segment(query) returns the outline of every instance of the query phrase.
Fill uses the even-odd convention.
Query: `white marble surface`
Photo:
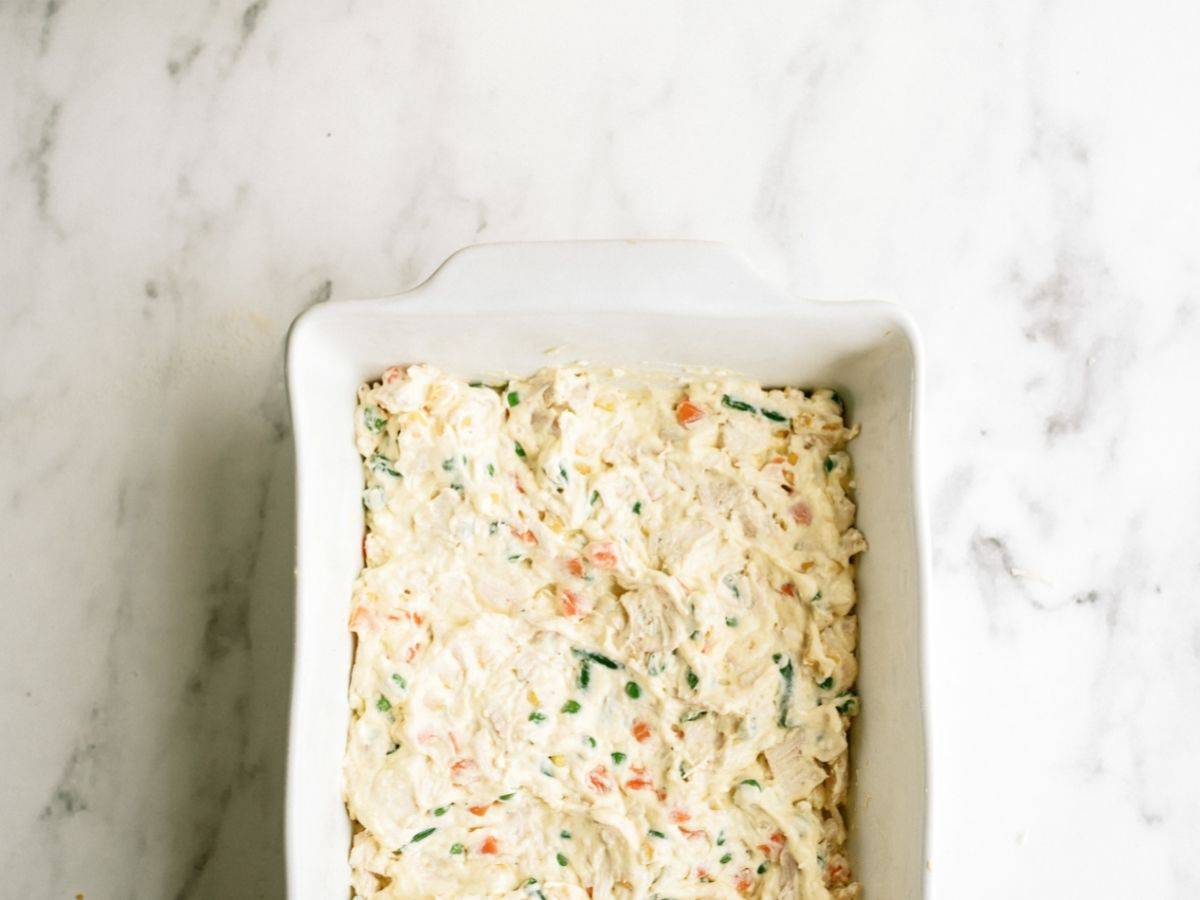
[[[797,295],[896,298],[917,316],[928,345],[926,472],[933,544],[934,884],[939,898],[1200,897],[1200,421],[1195,400],[1200,383],[1200,15],[1192,2],[911,2],[488,4],[256,1],[159,4],[54,0],[0,5],[0,502],[0,715],[0,894],[4,897],[177,898],[281,896],[281,797],[291,630],[292,457],[281,370],[284,329],[309,304],[392,292],[420,281],[451,251],[468,242],[581,237],[696,237],[731,242]]]

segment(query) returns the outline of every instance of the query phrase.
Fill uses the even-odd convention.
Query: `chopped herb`
[[[848,695],[845,700],[836,707],[838,712],[849,715],[856,715],[859,710],[859,702],[857,697],[853,691],[840,693],[839,696]]]
[[[589,660],[584,659],[582,663],[578,681],[580,687],[585,690],[587,689],[590,682],[590,671]]]
[[[597,746],[596,741],[593,737],[589,736],[585,736],[585,741],[591,748],[595,748]]]
[[[778,670],[784,682],[784,688],[780,700],[780,715],[778,720],[780,727],[785,728],[789,727],[787,722],[789,709],[792,695],[794,671],[792,662],[789,658],[787,663]]]
[[[436,831],[436,827],[432,827],[418,832],[410,839],[410,843],[416,843],[421,841],[428,837]]]
[[[376,702],[376,708],[382,712],[388,712],[392,707],[392,705],[388,699],[381,695]]]
[[[519,554],[512,554],[507,557],[508,562],[514,562],[519,560],[523,557]]]
[[[588,659],[610,669],[617,669],[621,667],[619,663],[601,654],[576,648],[571,649],[576,656]]]
[[[580,711],[581,707],[577,701],[573,699],[568,699],[563,705],[560,710],[562,713],[574,714]]]
[[[830,676],[818,683],[818,687],[823,690],[828,690],[833,687],[834,682],[834,678]]]
[[[726,839],[725,837],[724,830],[720,831],[716,840],[717,847],[724,845]]]
[[[375,453],[370,459],[369,464],[371,469],[376,472],[384,472],[394,477],[402,477],[398,471],[394,469],[390,461],[383,454]]]
[[[761,784],[755,779],[743,779],[740,783],[740,785],[748,785],[756,788],[760,790],[762,789]]]
[[[828,473],[832,472],[836,465],[836,460],[831,457],[826,457],[823,463],[824,472]]]
[[[568,860],[566,856],[559,851],[556,855],[556,859],[558,863],[562,867],[568,866]]]
[[[720,864],[726,864],[732,860],[732,855],[726,852],[720,859]]]
[[[469,381],[469,387],[475,388],[479,388],[483,386],[483,381]]]
[[[697,688],[699,682],[699,678],[694,671],[689,668],[686,676],[686,680],[689,687],[694,690]]]
[[[740,592],[737,586],[737,579],[732,573],[726,575],[722,580],[723,583],[735,598],[740,598]]]
[[[570,832],[566,830],[562,830],[560,833],[560,838],[569,840],[573,837]]]
[[[625,753],[617,751],[611,753],[611,757],[614,763],[618,765],[624,762],[627,757]]]
[[[625,686],[625,693],[632,699],[638,699],[641,694],[640,688],[634,681],[628,681]]]
[[[486,467],[487,472],[489,476],[494,476],[495,472],[494,464],[488,463]]]
[[[364,409],[364,423],[368,430],[376,433],[382,430],[386,423],[386,420],[374,406],[369,406]]]
[[[526,456],[526,452],[522,446],[519,442],[514,442],[514,446],[515,452],[518,457],[523,458]]]
[[[451,471],[455,466],[455,461],[453,457],[444,460],[441,464],[442,469],[445,471]]]
[[[738,623],[738,619],[735,617],[726,617],[725,622],[728,627],[737,627]]]
[[[777,411],[761,408],[760,413],[766,418],[778,422],[783,422],[787,421],[787,417]]]
[[[569,476],[567,471],[564,466],[560,463],[558,468],[559,474],[561,478],[564,483],[569,482]]]
[[[649,835],[657,838],[664,839],[666,838],[666,834],[660,831],[651,828],[648,832]]]
[[[816,594],[815,594],[810,602],[815,603],[822,599],[822,593],[819,589]]]
[[[451,489],[461,492],[465,489],[462,483],[456,482],[452,482],[450,485]]]
[[[402,689],[407,689],[407,681],[400,673],[393,673],[391,676],[392,680]]]
[[[546,716],[539,711],[535,711],[531,712],[528,718],[529,721],[536,722],[541,722],[545,720]]]
[[[632,510],[635,515],[640,515],[642,506],[640,499],[633,504]]]
[[[758,866],[757,870],[757,874],[761,875],[765,873],[768,867],[768,862],[763,862]]]
[[[590,498],[590,505],[595,505],[599,501],[600,497],[598,491],[594,490],[593,491]]]
[[[779,664],[783,656],[779,653],[774,653],[772,656],[773,661],[777,664]]]
[[[685,723],[693,722],[705,717],[707,714],[707,710],[695,710],[685,713],[680,720]]]
[[[463,844],[459,843],[454,843],[450,848],[449,852],[453,855],[460,855],[464,853],[464,848]]]
[[[509,407],[515,407],[520,401],[519,393],[516,391],[510,391],[507,395],[506,399]]]
[[[515,794],[515,792],[511,792],[504,794],[500,795],[498,799],[503,802],[510,800]]]
[[[732,398],[729,394],[722,395],[722,404],[729,408],[740,411],[754,413],[757,411],[755,407],[748,403]]]
[[[448,805],[443,807],[439,807],[433,810],[433,815],[437,817],[441,817],[447,812],[450,807]]]
[[[498,530],[498,522],[494,521],[489,523],[488,530],[489,535],[495,535]]]

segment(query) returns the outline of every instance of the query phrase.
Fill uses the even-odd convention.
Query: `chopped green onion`
[[[459,843],[454,843],[450,848],[449,852],[453,855],[460,855],[464,853],[464,848],[463,844]]]
[[[697,640],[700,634],[700,630],[694,630],[689,636],[692,641]]]
[[[445,471],[452,471],[455,465],[455,461],[453,457],[444,460],[441,464],[442,469]]]
[[[686,679],[688,685],[693,691],[697,688],[699,681],[699,677],[694,671],[689,668],[687,672]]]
[[[621,667],[619,663],[601,654],[576,648],[572,648],[572,653],[579,657],[588,659],[610,669],[617,669]]]
[[[488,463],[486,467],[487,472],[489,476],[494,476],[495,472],[494,464]]]
[[[577,701],[573,699],[568,699],[563,705],[560,710],[562,713],[574,714],[580,711],[581,707]]]
[[[735,617],[726,617],[725,622],[728,627],[737,627],[738,623],[738,619]]]
[[[379,411],[373,406],[369,406],[364,409],[364,423],[369,430],[376,433],[382,430],[386,423],[386,419],[380,415]]]
[[[515,407],[520,401],[519,393],[516,391],[510,391],[507,395],[506,399],[509,407]]]
[[[635,515],[640,515],[642,508],[642,504],[640,500],[633,504],[632,510]]]
[[[439,807],[433,810],[433,815],[437,817],[441,817],[447,812],[450,807],[448,805],[443,807]]]
[[[660,831],[651,828],[648,832],[649,835],[662,839],[666,839],[666,834]]]
[[[573,837],[570,832],[566,830],[560,830],[560,838],[569,840]]]
[[[503,802],[510,800],[515,794],[515,792],[511,792],[504,794],[500,795],[498,799]]]
[[[535,711],[531,712],[528,718],[529,721],[537,722],[541,722],[545,720],[546,716],[539,711]]]
[[[640,688],[635,682],[631,681],[625,685],[625,693],[632,699],[638,699],[641,693]]]
[[[859,710],[859,702],[857,696],[850,692],[844,692],[849,694],[845,700],[836,707],[838,712],[849,715],[856,715]]]
[[[598,491],[594,490],[591,495],[590,501],[590,505],[595,505],[599,501],[600,497]]]
[[[707,714],[707,710],[692,710],[682,716],[681,721],[685,723],[693,722],[705,717]]]
[[[726,852],[720,859],[720,864],[725,864],[731,861],[732,855]]]
[[[595,748],[597,746],[596,741],[593,737],[589,736],[585,736],[585,741],[591,748]]]
[[[717,846],[721,846],[724,845],[726,838],[723,830],[719,832],[716,842]]]
[[[757,411],[755,407],[748,403],[732,398],[729,394],[722,395],[722,404],[729,408],[740,411],[754,413]]]
[[[590,681],[590,673],[589,660],[584,659],[582,663],[578,681],[580,687],[585,690],[588,688]]]
[[[794,670],[791,660],[789,658],[787,663],[779,669],[780,674],[784,681],[784,688],[780,700],[780,715],[778,720],[780,727],[789,728],[787,720],[792,695]]]
[[[626,760],[627,756],[626,754],[622,752],[617,751],[611,753],[611,757],[614,763],[618,765],[622,763]]]
[[[421,841],[428,837],[436,831],[436,827],[432,827],[416,833],[410,840],[410,843],[416,843]]]
[[[816,594],[815,594],[810,602],[815,603],[822,599],[822,593],[819,589]]]
[[[384,472],[394,477],[402,477],[398,471],[392,467],[391,462],[382,454],[376,453],[372,455],[369,461],[370,468],[376,472]]]
[[[568,866],[568,860],[566,856],[559,851],[556,855],[556,859],[558,863],[562,867]]]
[[[787,421],[787,417],[776,411],[763,408],[760,411],[765,418],[778,422],[783,422]]]
[[[385,697],[381,695],[376,702],[377,709],[382,712],[388,712],[392,707],[390,701]]]
[[[452,482],[450,485],[451,489],[461,492],[465,489],[462,483],[456,482]]]
[[[831,457],[826,457],[823,463],[824,472],[828,473],[832,472],[836,465],[836,460]]]
[[[818,687],[823,690],[828,690],[833,687],[834,682],[834,678],[830,676],[818,683]]]
[[[747,785],[752,786],[760,790],[762,789],[761,784],[757,780],[753,779],[743,779],[740,783],[740,785]]]
[[[765,873],[768,867],[768,862],[763,862],[758,866],[757,870],[757,874],[761,875]]]
[[[526,452],[522,446],[519,442],[514,442],[514,446],[515,452],[517,456],[523,458],[526,456]]]
[[[722,581],[723,583],[735,598],[740,598],[740,592],[737,586],[737,579],[732,573],[725,575]]]
[[[476,388],[480,388],[484,385],[482,381],[469,381],[469,387]]]
[[[391,676],[392,680],[402,689],[407,689],[407,681],[400,673],[393,673]]]
[[[508,562],[514,562],[523,558],[520,554],[512,554],[507,557]]]

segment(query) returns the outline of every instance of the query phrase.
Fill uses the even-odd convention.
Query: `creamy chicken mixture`
[[[350,692],[353,716],[345,763],[346,802],[356,826],[350,860],[358,897],[667,898],[854,898],[860,894],[844,854],[843,805],[847,786],[847,730],[857,710],[853,559],[866,545],[855,527],[847,428],[838,396],[830,391],[768,390],[743,379],[710,374],[652,378],[577,368],[548,368],[497,388],[457,381],[428,366],[411,366],[360,388],[356,436],[366,475],[365,567],[355,586],[350,626],[358,639]]]

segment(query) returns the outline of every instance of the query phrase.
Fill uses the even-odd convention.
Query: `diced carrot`
[[[705,414],[703,410],[686,398],[676,406],[676,417],[679,424],[683,426],[689,425],[703,418]]]
[[[537,538],[531,530],[520,530],[513,526],[510,526],[510,530],[513,535],[524,542],[533,545],[538,543]]]
[[[765,844],[760,844],[755,848],[757,849],[767,856],[770,857],[772,853],[772,849],[769,845]]]
[[[683,729],[677,724],[673,724],[671,727],[672,732],[679,740],[683,740],[685,736]]]
[[[676,824],[680,824],[690,820],[690,813],[683,810],[672,810],[669,814],[670,821]]]
[[[476,768],[476,764],[473,760],[465,758],[458,758],[450,766],[452,783],[457,785],[469,777],[467,773]]]
[[[588,778],[590,783],[594,789],[601,793],[606,793],[610,790],[612,786],[609,780],[609,774],[605,766],[599,765],[589,772]]]
[[[585,552],[590,562],[598,568],[611,570],[615,568],[618,560],[616,551],[612,542],[594,542],[588,545]]]
[[[626,781],[625,785],[629,790],[653,789],[653,782],[645,777],[639,776]]]
[[[356,632],[373,631],[377,628],[375,617],[369,609],[363,606],[357,606],[354,610],[350,618],[350,626],[351,630]]]
[[[472,806],[468,807],[469,811],[476,816],[481,816],[485,815],[490,807],[490,803],[489,805],[477,806]]]
[[[750,889],[752,885],[752,874],[750,868],[743,868],[737,873],[735,884],[736,889],[740,892],[744,892]]]
[[[480,853],[485,854],[494,855],[498,853],[498,844],[496,840],[493,836],[489,836],[484,839],[480,846]]]
[[[418,613],[413,613],[413,621],[418,625],[423,625],[423,617]]]
[[[651,737],[651,731],[648,725],[639,720],[634,722],[631,730],[633,735],[638,742],[645,742]]]
[[[792,506],[790,512],[795,521],[806,526],[811,524],[812,520],[812,511],[808,504],[804,501],[800,501]]]
[[[710,874],[707,869],[701,867],[697,869],[697,877],[701,879],[710,877]]]
[[[655,790],[656,798],[661,802],[665,802],[667,795],[667,791],[661,788]]]
[[[583,577],[584,573],[583,563],[580,558],[571,558],[566,563],[567,570],[575,577]]]
[[[770,840],[775,843],[783,845],[786,841],[785,836],[781,832],[777,831],[770,835]]]
[[[418,642],[411,646],[406,653],[406,661],[411,663],[412,661],[420,650],[422,645]]]
[[[795,597],[795,588],[793,583],[789,582],[783,585],[780,590],[785,595],[791,597]]]
[[[383,382],[386,384],[392,384],[399,380],[404,376],[401,367],[394,366],[387,369],[383,376]]]
[[[570,590],[564,589],[559,599],[561,613],[566,616],[577,616],[580,603],[580,597]]]

